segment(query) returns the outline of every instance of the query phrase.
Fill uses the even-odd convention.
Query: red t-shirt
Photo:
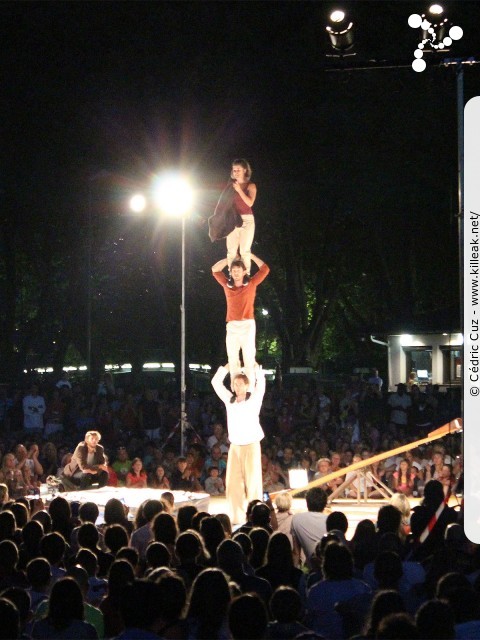
[[[226,321],[254,319],[254,303],[257,287],[266,277],[270,270],[267,264],[264,263],[252,277],[246,286],[235,287],[231,289],[227,287],[227,278],[223,272],[214,272],[213,276],[224,289],[227,303],[227,310]]]

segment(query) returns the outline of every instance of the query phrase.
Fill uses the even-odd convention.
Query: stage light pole
[[[193,191],[188,181],[178,173],[167,173],[162,175],[155,181],[154,190],[154,198],[161,211],[170,216],[181,216],[181,303],[180,307],[181,327],[181,363],[180,392],[181,396],[180,409],[181,452],[184,456],[185,449],[186,403],[186,314],[185,291],[185,217],[191,211],[193,203]]]

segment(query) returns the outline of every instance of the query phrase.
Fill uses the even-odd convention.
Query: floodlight
[[[437,4],[432,4],[429,8],[428,12],[433,16],[438,16],[444,13],[444,9],[441,5]]]
[[[141,194],[136,194],[131,197],[130,202],[130,209],[136,213],[140,213],[144,211],[146,207],[146,197]]]
[[[330,15],[330,21],[333,23],[338,23],[342,22],[345,18],[345,14],[346,13],[341,10],[334,10]]]
[[[161,210],[169,215],[182,216],[192,209],[193,201],[193,192],[190,185],[181,175],[170,173],[159,176],[153,187],[154,198]]]
[[[354,42],[353,22],[348,17],[344,11],[340,10],[334,10],[329,17],[329,24],[325,27],[330,40],[330,43],[333,49],[342,53],[348,51],[353,48]]]

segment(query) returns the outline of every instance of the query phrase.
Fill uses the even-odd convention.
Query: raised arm
[[[228,364],[225,366],[220,366],[211,381],[212,386],[219,397],[225,404],[229,403],[231,399],[233,394],[226,388],[223,382],[229,370]]]
[[[265,392],[266,386],[265,373],[261,366],[255,363],[255,374],[256,382],[254,390],[252,391],[250,401],[255,403],[258,407],[258,411],[260,411],[261,406]]]
[[[228,262],[226,258],[224,258],[219,261],[212,266],[212,273],[217,273],[223,271],[223,270],[228,264]]]
[[[251,254],[251,258],[259,268],[264,264],[265,264],[263,260],[262,260],[258,257],[252,253]]]

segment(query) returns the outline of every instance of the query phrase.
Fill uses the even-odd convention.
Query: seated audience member
[[[26,571],[27,580],[30,586],[27,590],[30,598],[30,608],[33,615],[39,603],[48,599],[51,587],[52,575],[50,564],[46,558],[39,557],[30,561],[27,566]]]
[[[161,628],[161,616],[160,612],[161,598],[158,584],[152,581],[135,579],[132,583],[127,584],[120,595],[120,610],[125,626],[125,631],[117,638],[141,638],[146,640],[158,637],[157,631]]]
[[[411,496],[413,494],[414,484],[414,477],[409,460],[405,458],[399,462],[398,470],[393,473],[393,488],[397,493],[401,493],[407,496]]]
[[[0,593],[0,598],[8,600],[17,608],[19,616],[19,636],[12,636],[8,621],[3,616],[4,610],[0,614],[0,618],[2,621],[2,627],[1,629],[3,637],[11,638],[15,637],[24,638],[29,638],[32,636],[29,632],[28,625],[30,617],[30,612],[31,606],[29,594],[24,590],[17,587],[12,587],[5,590]]]
[[[339,541],[348,546],[346,536],[348,529],[348,520],[345,514],[341,511],[332,511],[328,516],[326,522],[326,526],[327,532],[333,532],[337,534]]]
[[[16,638],[20,638],[20,615],[17,606],[9,599],[2,595],[0,598],[0,618],[2,621],[2,637],[6,639]]]
[[[439,549],[444,548],[444,536],[446,528],[449,524],[457,521],[457,515],[454,509],[446,505],[442,484],[437,480],[431,480],[425,484],[424,497],[420,505],[413,508],[411,516],[412,559],[421,561],[427,558]]]
[[[288,537],[284,534],[276,531],[269,539],[264,563],[256,570],[255,574],[267,580],[271,586],[273,591],[278,587],[282,585],[292,586],[304,599],[306,588],[305,575],[302,570],[294,566],[292,549]]]
[[[147,548],[149,544],[153,539],[153,534],[151,524],[155,516],[163,511],[164,511],[164,503],[159,500],[151,499],[153,500],[147,500],[143,505],[143,513],[145,520],[145,524],[132,532],[130,540],[130,545],[138,551],[141,560],[144,560]]]
[[[265,637],[268,621],[268,616],[266,606],[260,597],[254,593],[244,593],[234,598],[230,605],[228,616],[228,623],[231,635],[234,640],[259,640]]]
[[[129,507],[120,500],[116,498],[110,498],[107,502],[104,509],[104,520],[105,526],[109,526],[111,524],[119,524],[123,526],[130,535],[133,529],[133,523],[128,518]]]
[[[98,528],[92,522],[86,522],[79,527],[78,534],[78,544],[80,549],[84,548],[90,550],[95,556],[98,562],[98,572],[101,577],[106,576],[113,559],[112,555],[102,550],[99,545],[100,537]]]
[[[127,474],[125,483],[126,487],[135,488],[147,488],[147,474],[143,467],[143,463],[141,458],[137,457],[133,459],[130,470]]]
[[[107,486],[116,487],[119,485],[118,477],[112,466],[110,464],[110,460],[108,455],[104,454],[105,460],[105,464],[107,468],[108,476]]]
[[[207,476],[210,466],[216,466],[219,470],[219,475],[224,477],[226,470],[226,462],[222,458],[222,451],[221,447],[217,443],[211,447],[210,454],[205,460],[204,467],[204,475]]]
[[[79,550],[78,539],[78,532],[81,525],[87,522],[89,522],[95,525],[99,517],[100,512],[98,506],[95,502],[85,502],[80,505],[78,514],[79,516],[80,524],[71,531],[70,542],[71,551],[74,555]],[[99,529],[99,538],[100,546],[103,546],[103,534]]]
[[[224,571],[229,576],[231,580],[237,583],[243,593],[252,591],[258,594],[266,604],[269,602],[272,592],[270,585],[267,581],[259,577],[247,574],[244,567],[245,559],[242,547],[236,540],[225,539],[219,546],[217,550],[217,561],[218,567]]]
[[[327,494],[321,487],[313,487],[307,491],[306,498],[308,512],[294,514],[292,520],[292,525],[291,529],[293,540],[294,560],[298,565],[300,562],[300,554],[302,550],[306,560],[307,567],[311,567],[310,559],[315,549],[316,544],[326,532],[326,525],[327,515],[323,513],[327,503]]]
[[[32,638],[77,638],[94,639],[99,638],[96,629],[89,623],[85,621],[84,612],[84,603],[80,587],[73,578],[67,577],[54,583],[46,611],[46,617],[35,622],[32,629]]]
[[[110,567],[108,575],[108,593],[104,599],[100,603],[99,608],[103,614],[104,618],[104,630],[106,638],[112,638],[120,634],[125,628],[124,624],[120,611],[120,599],[123,589],[129,584],[133,583],[135,576],[132,565],[127,560],[115,560]]]
[[[170,481],[166,474],[164,466],[161,464],[157,464],[154,468],[153,472],[151,473],[149,481],[148,486],[152,488],[170,490],[171,486]]]
[[[41,556],[47,559],[50,564],[52,575],[52,583],[66,576],[66,571],[64,567],[65,554],[67,549],[67,545],[64,537],[57,532],[52,532],[45,535],[40,542],[40,552]]]
[[[267,633],[265,637],[270,640],[281,640],[294,639],[298,634],[306,633],[310,630],[301,623],[304,613],[304,608],[299,594],[294,588],[284,585],[277,588],[274,592],[270,601],[270,607],[272,622],[268,623]]]
[[[157,579],[159,596],[158,607],[158,611],[160,615],[159,622],[159,627],[157,633],[159,637],[172,640],[187,637],[186,623],[182,616],[187,600],[187,594],[185,586],[181,578],[174,574],[167,574],[161,576]]]
[[[202,536],[197,532],[193,530],[188,530],[179,534],[175,543],[175,553],[178,559],[179,563],[175,571],[184,581],[186,588],[189,589],[197,575],[205,568],[205,559],[209,559],[209,555],[204,543]]]
[[[158,569],[165,568],[163,569],[170,568],[172,563],[172,559],[170,551],[164,543],[153,541],[148,545],[145,556],[145,566],[144,577],[149,577]],[[158,572],[154,574],[157,576]]]
[[[426,640],[452,640],[456,638],[455,631],[455,621],[452,609],[447,602],[433,599],[425,602],[419,607],[415,615],[415,623],[419,633],[419,637]]]
[[[171,488],[174,490],[180,490],[193,492],[202,489],[198,481],[192,472],[191,468],[188,467],[187,459],[181,455],[177,460],[177,464],[176,468],[171,475]]]
[[[404,613],[394,613],[386,616],[379,622],[376,638],[379,640],[385,640],[393,638],[407,638],[413,640],[419,639],[420,637],[414,622],[408,614]]]
[[[106,579],[97,577],[98,569],[98,560],[96,555],[89,549],[83,548],[78,551],[75,558],[76,563],[84,568],[88,575],[88,590],[86,598],[87,602],[96,607],[97,607],[106,595],[107,594],[108,584]]]
[[[369,638],[376,638],[379,624],[385,616],[394,613],[405,613],[406,610],[404,602],[398,591],[392,590],[384,590],[376,593],[373,597],[365,623],[364,628],[364,637]]]
[[[223,481],[219,474],[219,468],[215,466],[210,466],[208,470],[208,476],[205,481],[205,491],[211,495],[221,495],[225,493],[225,486]]]
[[[277,510],[276,514],[277,524],[277,531],[286,534],[293,548],[293,540],[291,530],[291,525],[293,516],[292,507],[292,496],[288,493],[281,493],[276,496],[274,501]]]
[[[123,445],[117,446],[116,458],[113,463],[112,467],[116,474],[118,479],[118,486],[125,486],[126,482],[126,478],[132,466],[132,462],[129,458],[127,448]]]
[[[195,578],[190,591],[189,605],[185,617],[188,630],[188,637],[220,639],[228,637],[227,614],[231,598],[227,575],[218,568],[209,568],[204,570]]]
[[[0,590],[15,586],[15,587],[24,588],[28,587],[28,583],[24,572],[17,569],[19,554],[17,546],[12,540],[4,539],[0,543]]]
[[[342,619],[335,609],[336,603],[342,602],[358,595],[371,593],[370,587],[364,582],[353,577],[353,558],[351,552],[344,546],[335,542],[330,542],[325,548],[322,568],[324,579],[312,586],[307,595],[307,625],[320,635],[332,639],[343,638],[343,632]]]

